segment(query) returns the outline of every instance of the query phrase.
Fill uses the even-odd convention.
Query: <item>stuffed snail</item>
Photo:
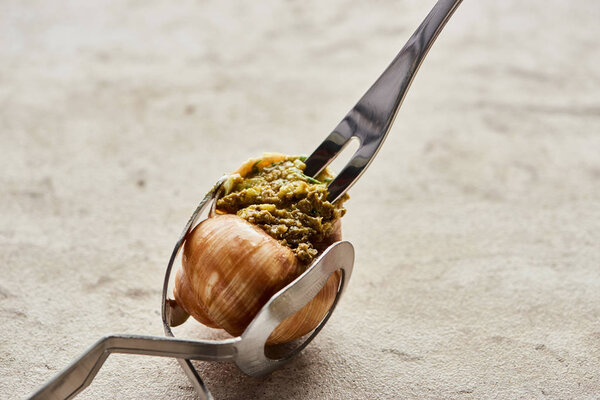
[[[341,240],[341,217],[346,213],[342,205],[348,197],[344,196],[333,204],[327,201],[327,184],[333,178],[328,168],[314,178],[304,175],[304,158],[277,154],[264,154],[262,158],[249,160],[227,178],[223,185],[223,191],[210,215],[187,235],[183,249],[182,264],[176,275],[174,291],[175,301],[188,313],[205,326],[223,329],[233,336],[239,336],[261,308],[272,296],[300,275],[321,252],[334,242]],[[335,299],[341,274],[337,271],[329,279],[319,293],[298,312],[284,320],[270,335],[267,344],[285,343],[300,337],[313,330],[327,313]]]

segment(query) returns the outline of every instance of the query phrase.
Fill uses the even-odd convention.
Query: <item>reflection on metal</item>
[[[357,138],[360,142],[359,148],[339,174],[329,185],[328,201],[334,202],[346,193],[365,171],[381,147],[393,123],[398,110],[419,68],[435,40],[462,0],[439,0],[393,61],[383,73],[333,131],[306,160],[305,174],[314,177],[336,158],[350,139]]]

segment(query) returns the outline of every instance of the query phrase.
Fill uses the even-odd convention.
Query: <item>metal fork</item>
[[[314,177],[336,158],[352,138],[359,139],[359,147],[350,160],[328,187],[328,201],[334,202],[347,192],[366,170],[381,147],[393,123],[398,110],[419,68],[435,40],[462,0],[439,0],[390,65],[332,132],[305,161],[306,167],[304,172],[306,176]]]
[[[167,297],[173,263],[188,233],[197,221],[201,213],[216,201],[222,178],[200,203],[185,227],[176,244],[166,270],[162,296],[162,312],[163,326],[167,337],[159,337],[136,335],[111,335],[100,340],[78,359],[33,394],[32,399],[59,399],[72,398],[90,384],[106,359],[112,353],[127,353],[177,358],[202,399],[213,399],[190,360],[223,361],[235,362],[241,370],[250,375],[261,375],[271,371],[289,360],[304,348],[320,331],[333,311],[351,276],[354,258],[353,246],[348,242],[337,242],[332,245],[299,277],[272,297],[259,312],[241,336],[221,341],[185,340],[174,338],[171,327],[183,323],[185,317]],[[360,147],[340,173],[328,186],[329,192],[328,200],[334,201],[347,192],[369,165],[385,139],[403,99],[418,69],[431,46],[461,0],[439,0],[434,7],[391,64],[342,121],[306,161],[305,175],[315,176],[332,161],[352,138],[360,139]],[[338,270],[342,270],[342,279],[334,304],[324,318],[304,342],[282,358],[270,358],[265,355],[265,343],[271,332],[287,317],[293,314],[317,294],[332,273]]]

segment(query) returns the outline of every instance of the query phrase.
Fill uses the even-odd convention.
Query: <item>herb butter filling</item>
[[[330,171],[326,169],[314,178],[304,175],[305,157],[287,156],[280,161],[270,163],[259,160],[254,161],[251,170],[243,177],[239,174],[230,175],[224,186],[227,193],[217,201],[217,209],[222,212],[234,214],[259,227],[283,245],[288,246],[302,263],[310,264],[317,255],[319,244],[324,242],[332,231],[334,223],[345,214],[346,210],[342,205],[348,198],[347,194],[334,203],[327,201],[327,186],[333,177]]]

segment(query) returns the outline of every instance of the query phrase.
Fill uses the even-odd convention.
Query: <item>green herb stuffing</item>
[[[327,201],[327,182],[334,178],[327,168],[315,178],[306,176],[303,172],[305,168],[304,162],[306,158],[289,156],[285,160],[260,167],[260,160],[253,164],[251,172],[244,178],[236,174],[230,176],[231,182],[227,185],[231,190],[217,201],[217,210],[234,214],[263,229],[268,234],[293,251],[301,262],[308,264],[318,255],[320,245],[332,231],[333,224],[347,212],[342,205],[348,198],[347,194],[333,204]]]

